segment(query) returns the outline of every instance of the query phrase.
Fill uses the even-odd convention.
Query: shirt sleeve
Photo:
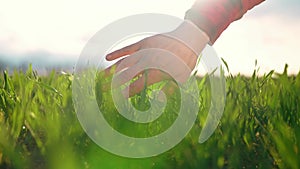
[[[208,35],[210,39],[210,43],[213,44],[218,38],[221,34],[232,22],[237,20],[241,18],[247,11],[251,9],[255,6],[263,2],[265,0],[197,0],[194,4],[191,9],[186,12],[185,19],[192,21],[195,24]]]

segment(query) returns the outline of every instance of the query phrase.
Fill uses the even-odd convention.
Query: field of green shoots
[[[77,119],[72,100],[72,89],[73,75],[54,71],[46,76],[39,76],[31,67],[25,72],[3,72],[0,76],[0,169],[7,169],[146,169],[150,168],[159,169],[239,168],[265,168],[300,169],[300,74],[291,76],[287,75],[288,67],[282,72],[267,72],[264,76],[258,77],[255,69],[251,78],[240,75],[226,77],[226,104],[224,114],[218,127],[212,136],[203,145],[197,142],[210,105],[209,81],[207,77],[198,78],[201,102],[197,120],[194,126],[184,140],[172,149],[156,157],[137,159],[124,158],[112,154],[102,149],[89,138],[83,130]],[[146,125],[135,125],[121,118],[118,114],[110,97],[97,89],[99,108],[103,110],[104,116],[115,129],[129,136],[144,137],[157,134],[168,128],[177,117],[175,112],[179,110],[178,91],[174,90],[174,94],[168,98],[168,102],[166,106],[166,112],[158,120]],[[147,97],[152,87],[131,98],[131,102],[139,109],[147,109]],[[101,77],[97,79],[101,84]]]

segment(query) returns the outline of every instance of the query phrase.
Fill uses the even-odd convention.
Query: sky
[[[84,46],[87,42],[95,33],[108,24],[126,16],[143,13],[161,13],[175,16],[183,18],[186,10],[190,8],[194,0],[102,0],[31,0],[22,1],[14,0],[6,1],[0,0],[0,57],[17,63],[25,59],[33,61],[38,64],[37,60],[58,63],[66,60],[75,62]],[[231,24],[225,31],[213,46],[219,57],[223,58],[227,61],[231,73],[235,74],[240,73],[250,75],[253,71],[255,67],[255,60],[257,60],[261,75],[274,69],[278,72],[282,72],[285,64],[289,64],[289,73],[298,73],[300,69],[300,54],[299,50],[300,28],[300,1],[296,0],[268,0],[247,13],[242,19]]]

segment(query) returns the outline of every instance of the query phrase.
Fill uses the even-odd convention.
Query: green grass
[[[300,168],[300,75],[287,76],[287,66],[283,73],[276,73],[272,71],[264,76],[258,77],[256,69],[251,78],[240,75],[227,77],[226,100],[225,111],[219,126],[210,139],[201,145],[197,142],[210,105],[209,81],[205,78],[199,79],[199,83],[201,106],[195,125],[183,141],[172,149],[156,157],[141,159],[132,159],[116,156],[102,149],[93,142],[85,133],[78,122],[72,101],[72,86],[73,76],[69,74],[61,74],[54,71],[46,77],[39,77],[30,67],[26,73],[15,71],[10,75],[4,71],[0,78],[0,168],[33,169],[45,168],[54,169],[60,168],[69,169],[95,169],[101,168],[106,169],[168,168],[264,168],[290,168],[295,169]],[[114,128],[125,134],[138,137],[145,137],[157,134],[167,129],[177,117],[176,112],[179,108],[178,90],[175,95],[169,96],[166,111],[158,120],[146,125],[136,125],[125,120],[117,113],[110,97],[97,89],[99,108],[104,111],[104,116]],[[131,99],[132,104],[142,110],[147,108],[148,104],[145,91]],[[147,88],[147,93],[151,92],[152,88]],[[97,82],[101,82],[100,77]]]

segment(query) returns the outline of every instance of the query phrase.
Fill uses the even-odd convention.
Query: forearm
[[[185,19],[192,21],[196,25],[208,35],[210,40],[210,43],[213,44],[221,34],[232,22],[241,18],[246,12],[265,0],[197,0],[190,10],[189,9],[186,13]]]

